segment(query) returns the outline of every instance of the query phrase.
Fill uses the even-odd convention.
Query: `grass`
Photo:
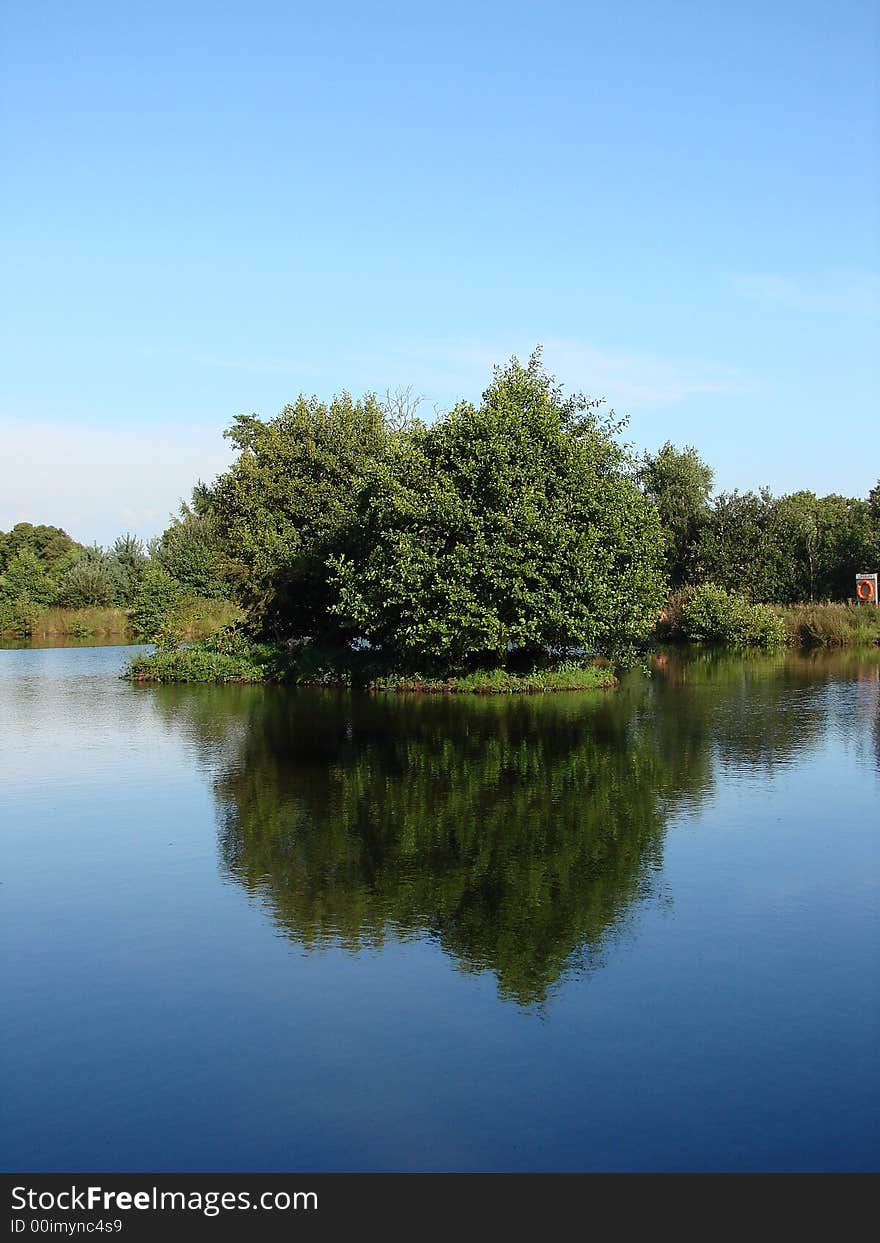
[[[211,640],[137,656],[131,661],[127,675],[136,682],[175,683],[250,683],[267,682],[437,694],[521,694],[613,688],[618,682],[609,668],[596,665],[567,662],[525,673],[513,673],[504,669],[480,670],[458,675],[430,677],[383,667],[374,654],[349,651],[325,652],[307,645],[288,649],[256,644],[229,645],[229,650],[220,650]]]
[[[880,645],[880,608],[872,604],[838,603],[807,603],[789,606],[778,606],[776,610],[782,619],[788,644],[811,647],[822,646],[829,647]]]
[[[513,673],[503,669],[481,670],[441,679],[423,678],[390,674],[375,679],[370,685],[374,689],[454,694],[526,694],[612,688],[618,681],[609,668],[600,666],[566,663],[559,666],[535,670],[529,673]]]
[[[866,646],[880,644],[880,608],[855,603],[815,602],[792,605],[751,605],[745,599],[704,583],[698,588],[684,588],[670,597],[656,631],[656,637],[661,642],[712,642],[730,646],[753,645],[769,648],[782,645],[812,647]]]
[[[76,608],[49,607],[44,609],[34,609],[28,619],[29,632],[28,637],[39,642],[56,638],[79,638],[118,639],[120,643],[129,643],[134,639],[126,610],[114,607],[98,607]],[[197,598],[187,602],[181,611],[179,625],[184,638],[195,640],[203,639],[241,618],[240,610],[229,601]],[[18,636],[22,632],[11,614],[7,623],[0,631],[3,635]]]
[[[72,608],[52,607],[33,615],[31,635],[34,639],[46,639],[58,637],[84,638],[88,637],[117,638],[123,643],[129,636],[128,616],[123,609],[110,607]]]

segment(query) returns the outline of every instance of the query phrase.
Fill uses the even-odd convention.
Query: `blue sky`
[[[198,476],[208,478],[228,460],[221,432],[238,410],[271,415],[295,395],[413,384],[431,410],[482,392],[494,363],[543,341],[548,365],[569,387],[585,389],[631,417],[628,436],[639,448],[692,442],[716,469],[717,486],[866,494],[880,473],[877,343],[880,324],[880,7],[857,0],[787,3],[332,3],[47,3],[2,2],[3,321],[0,336],[0,528],[22,519],[59,523],[80,539],[106,542],[124,527],[152,535]]]

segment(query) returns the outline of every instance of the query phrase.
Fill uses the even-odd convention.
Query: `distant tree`
[[[76,608],[97,607],[110,607],[116,604],[121,595],[120,572],[118,565],[111,556],[98,546],[94,545],[84,550],[63,576],[57,588],[57,602],[63,606]]]
[[[819,563],[821,522],[820,502],[813,492],[800,491],[779,498],[774,502],[770,518],[773,535],[771,546],[779,551],[778,560],[774,579],[767,584],[767,598],[780,603],[791,603],[815,599],[819,589],[820,567]]]
[[[132,598],[129,614],[130,622],[137,638],[160,644],[177,642],[180,637],[178,622],[181,609],[186,600],[187,594],[183,586],[158,563],[150,561],[141,574]]]
[[[877,484],[869,491],[868,504],[869,511],[872,521],[880,523],[880,479]]]
[[[10,601],[26,601],[36,605],[46,605],[52,601],[56,588],[54,580],[47,572],[44,564],[30,545],[25,543],[19,546],[7,563],[4,571],[0,578],[0,598]]]
[[[701,532],[696,555],[701,569],[699,580],[711,582],[731,592],[744,595],[750,600],[767,602],[779,599],[779,583],[786,573],[781,561],[785,554],[774,512],[775,502],[769,488],[756,493],[751,491],[722,493],[715,498],[709,520]]]
[[[403,388],[387,389],[381,404],[388,430],[393,433],[409,431],[418,420],[418,410],[424,399],[420,396],[416,396],[411,385]]]
[[[880,543],[877,538],[878,524],[872,520],[870,501],[830,494],[818,502],[819,531],[818,536],[818,580],[817,593],[820,597],[842,599],[854,596],[856,573],[877,568]]]
[[[223,598],[229,595],[230,586],[224,574],[225,559],[224,546],[218,519],[203,488],[196,488],[192,504],[182,503],[179,512],[157,543],[154,555],[163,567],[193,594],[206,598]]]
[[[115,568],[115,592],[117,603],[125,605],[130,603],[145,568],[149,560],[142,540],[129,533],[115,539],[110,555]]]
[[[655,455],[645,454],[640,473],[645,490],[658,509],[666,543],[666,563],[671,586],[676,587],[696,580],[699,574],[697,553],[700,537],[709,520],[709,501],[714,475],[711,467],[704,463],[692,445],[678,451],[668,440]]]
[[[62,529],[54,526],[38,525],[23,522],[18,524],[5,534],[0,531],[0,574],[4,571],[17,552],[24,548],[30,549],[50,573],[57,571],[59,567],[68,565],[75,554],[82,551],[82,546],[75,541]]]
[[[332,560],[339,597],[333,607],[350,631],[411,660],[445,665],[504,660],[510,648],[538,651],[546,647],[608,648],[620,656],[648,633],[657,616],[665,587],[662,538],[657,510],[637,487],[632,464],[613,436],[618,427],[599,413],[600,403],[578,395],[565,399],[536,351],[524,367],[515,358],[497,371],[478,408],[464,401],[429,427],[417,427],[373,462],[360,503],[355,540]]]

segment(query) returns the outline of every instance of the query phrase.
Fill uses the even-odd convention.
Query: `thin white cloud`
[[[0,417],[0,434],[5,448],[0,463],[0,529],[7,529],[20,520],[61,526],[80,541],[108,543],[126,529],[146,539],[160,532],[199,478],[209,480],[229,463],[233,452],[219,429],[191,428],[74,427],[43,420]]]
[[[545,367],[563,381],[568,391],[581,390],[592,396],[603,397],[619,411],[646,410],[674,403],[694,395],[751,392],[754,386],[733,368],[693,360],[665,358],[651,354],[603,348],[593,344],[552,337],[542,342]],[[390,382],[410,383],[430,399],[448,399],[449,395],[477,398],[490,381],[493,367],[515,354],[525,361],[537,341],[512,340],[492,343],[438,339],[403,345],[399,348],[355,360],[358,366],[370,377],[369,384],[383,389]]]
[[[100,428],[0,415],[0,429],[5,451],[0,463],[0,530],[25,520],[60,525],[81,541],[107,543],[127,529],[145,538],[159,533],[198,479],[210,480],[232,460],[232,450],[220,427],[161,424]],[[694,396],[755,391],[735,370],[718,365],[601,348],[597,345],[553,337],[543,342],[546,368],[561,379],[569,392],[579,389],[595,397],[602,397],[619,413],[647,414]],[[477,400],[492,378],[492,368],[515,353],[525,361],[536,340],[480,341],[456,339],[436,339],[405,343],[359,356],[336,356],[332,366],[313,362],[314,374],[336,375],[335,390],[346,384],[354,392],[409,384],[426,398],[424,411],[447,408],[460,397]],[[202,365],[296,371],[297,363],[201,356]],[[333,390],[318,382],[315,389],[328,397]]]
[[[751,301],[774,305],[787,310],[805,313],[872,315],[880,311],[880,277],[872,273],[834,273],[806,280],[771,273],[759,274],[734,273],[729,276],[731,287],[737,295]]]

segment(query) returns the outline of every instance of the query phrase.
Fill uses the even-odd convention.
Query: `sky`
[[[223,2],[0,0],[0,237],[3,290],[0,330],[0,530],[22,520],[60,525],[81,541],[108,543],[122,530],[154,535],[198,478],[209,479],[231,460],[223,432],[238,411],[270,417],[302,391],[323,396],[412,385],[427,414],[483,392],[494,365],[543,343],[546,365],[567,387],[607,398],[637,450],[692,443],[716,471],[716,486],[866,495],[880,472],[880,4],[854,0],[543,3]]]

